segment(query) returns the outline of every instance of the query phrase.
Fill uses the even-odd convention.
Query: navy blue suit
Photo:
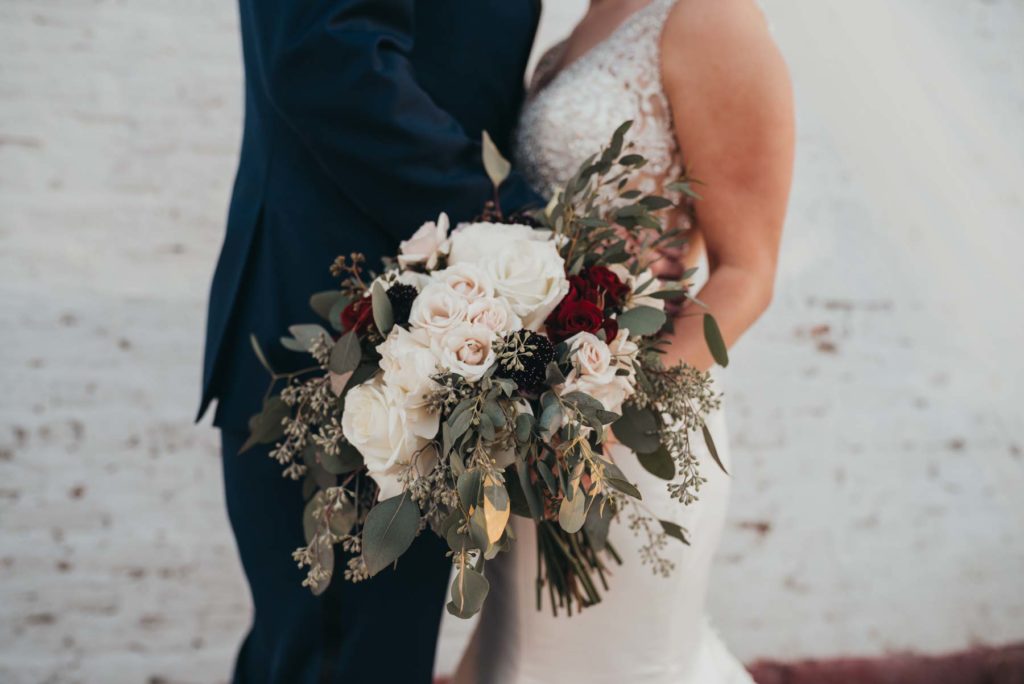
[[[302,542],[300,486],[283,478],[264,450],[237,455],[249,417],[257,411],[268,378],[249,347],[248,336],[255,333],[277,369],[296,368],[306,360],[281,348],[277,341],[291,323],[317,322],[307,303],[311,294],[337,285],[326,270],[336,255],[363,252],[374,267],[381,256],[396,253],[398,242],[443,210],[456,222],[477,215],[492,192],[480,160],[480,135],[486,129],[506,152],[523,95],[523,75],[539,17],[539,0],[239,0],[246,79],[244,134],[226,236],[211,289],[200,416],[214,398],[218,400],[214,423],[222,429],[227,506],[255,603],[254,623],[237,661],[235,682],[429,682],[449,565],[441,542],[423,534],[397,568],[355,586],[338,576],[325,596],[316,599],[299,586],[302,576],[289,555]],[[515,174],[502,186],[502,208],[519,209],[541,202]]]

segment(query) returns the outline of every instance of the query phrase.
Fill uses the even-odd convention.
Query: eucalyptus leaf
[[[264,404],[260,413],[252,417],[249,422],[250,434],[238,453],[244,453],[257,444],[271,443],[283,436],[284,432],[283,422],[284,418],[290,415],[291,409],[279,396],[272,396]]]
[[[706,424],[702,424],[702,433],[711,456],[721,470],[727,475],[729,474],[722,461],[717,451],[711,431]]]
[[[480,501],[480,494],[482,483],[482,475],[479,469],[474,468],[463,472],[458,478],[457,485],[457,489],[460,501],[467,514],[473,511]]]
[[[687,545],[691,545],[686,535],[686,530],[677,524],[664,520],[659,520],[660,525],[665,533],[670,536],[677,539]]]
[[[563,530],[571,534],[578,532],[583,526],[586,519],[586,496],[580,491],[576,491],[574,496],[571,499],[567,497],[562,499],[559,509],[558,517],[559,523]]]
[[[452,599],[447,605],[448,611],[455,617],[467,619],[479,612],[482,607],[490,588],[489,582],[482,574],[471,568],[462,568],[456,575],[452,583],[451,592]]]
[[[398,559],[411,545],[419,529],[420,510],[407,494],[402,494],[380,502],[370,510],[363,526],[363,546],[362,555],[370,576],[375,575]]]
[[[638,306],[623,313],[616,319],[620,328],[627,328],[632,336],[641,336],[652,335],[658,332],[666,322],[667,318],[665,312],[649,306]]]
[[[646,454],[653,453],[661,446],[658,419],[654,412],[648,408],[641,408],[633,404],[625,404],[622,410],[623,414],[621,418],[612,424],[611,429],[620,442],[639,454]]]
[[[387,336],[394,324],[394,318],[392,306],[387,294],[380,282],[374,284],[371,293],[371,300],[374,323],[383,336]]]
[[[353,472],[363,467],[364,463],[362,456],[356,448],[351,444],[347,442],[343,442],[339,447],[339,453],[335,455],[325,452],[320,452],[320,463],[327,472],[336,475],[341,475]]]
[[[511,171],[511,164],[501,153],[486,130],[482,133],[483,156],[483,162],[486,172],[492,183],[495,189],[499,188],[509,175]]]
[[[703,327],[705,340],[714,359],[720,366],[727,367],[729,363],[728,351],[718,324],[712,315],[706,313],[703,317]]]
[[[329,360],[329,370],[338,374],[353,372],[358,368],[362,358],[362,351],[359,339],[356,333],[352,330],[339,338],[332,348]]]
[[[638,459],[642,467],[654,476],[664,480],[672,480],[675,476],[675,463],[671,455],[665,447],[661,446],[655,451],[649,454],[638,454]]]
[[[302,324],[298,325],[293,325],[288,328],[289,332],[296,343],[300,346],[302,351],[309,351],[314,343],[322,337],[332,338],[328,332],[321,326],[317,324]],[[282,341],[288,338],[283,338]]]
[[[611,505],[602,505],[603,497],[593,501],[588,512],[584,525],[584,529],[591,546],[595,551],[599,552],[605,549],[611,522],[613,518]]]
[[[256,356],[260,363],[272,376],[275,372],[267,359],[265,354],[255,334],[250,334],[250,343]]]
[[[496,543],[503,535],[511,513],[509,494],[504,485],[491,478],[487,478],[484,483],[483,494],[483,505],[488,539],[491,544]]]
[[[310,297],[310,306],[313,311],[322,318],[330,322],[331,320],[331,313],[334,309],[336,303],[341,299],[346,299],[345,295],[341,291],[335,290],[317,292]]]

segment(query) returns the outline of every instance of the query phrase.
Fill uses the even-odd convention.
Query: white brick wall
[[[946,649],[1024,639],[1024,544],[1019,537],[1024,483],[1024,366],[1015,352],[1023,339],[1024,281],[1020,278],[1024,166],[1024,8],[1009,0],[884,3],[880,0],[770,1],[769,14],[795,72],[801,120],[799,168],[776,305],[738,350],[727,380],[736,469],[735,503],[711,601],[713,614],[739,654],[747,658]],[[248,619],[248,599],[224,515],[215,433],[189,425],[196,398],[206,289],[221,235],[240,129],[240,62],[234,5],[193,0],[0,0],[0,544],[0,682],[224,682],[233,651]],[[551,0],[542,43],[563,32],[582,0]],[[459,629],[442,646],[442,663],[455,661]]]

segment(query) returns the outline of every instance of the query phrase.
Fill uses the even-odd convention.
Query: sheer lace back
[[[539,62],[521,118],[517,139],[516,157],[519,167],[537,190],[548,193],[569,178],[586,158],[606,144],[617,127],[628,119],[635,122],[627,138],[634,146],[633,151],[647,158],[648,163],[635,186],[646,193],[665,194],[674,200],[679,198],[663,190],[666,184],[679,179],[683,171],[683,160],[673,129],[671,110],[660,77],[660,41],[663,25],[676,0],[653,0],[649,4],[625,19],[610,36],[557,72],[566,46],[565,42],[555,46]]]

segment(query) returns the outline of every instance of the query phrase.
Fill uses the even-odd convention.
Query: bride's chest
[[[680,170],[680,157],[672,125],[671,111],[661,83],[656,34],[645,36],[646,42],[615,40],[599,46],[562,70],[529,98],[522,112],[517,139],[517,159],[531,181],[541,189],[565,181],[587,157],[599,151],[610,139],[614,131],[625,121],[634,121],[626,141],[632,144],[632,151],[648,159],[645,177],[660,181]],[[542,70],[549,66],[542,62],[537,69]],[[545,77],[542,71],[538,76],[542,83]]]

